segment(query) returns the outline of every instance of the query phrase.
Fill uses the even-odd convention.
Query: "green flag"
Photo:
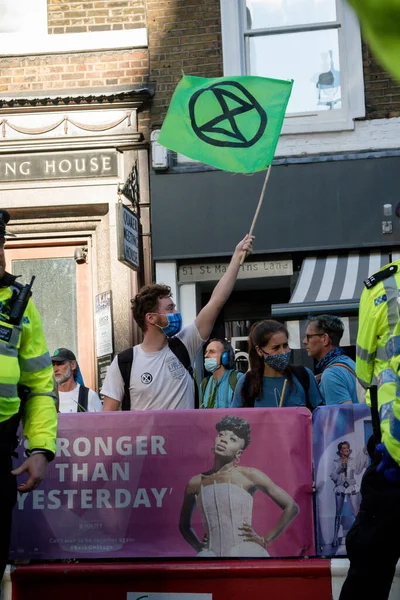
[[[172,150],[223,170],[240,173],[251,173],[262,170],[271,164],[274,156],[293,82],[259,77],[245,76],[206,78],[184,76],[177,86],[158,139],[159,143]]]
[[[350,0],[350,4],[353,6],[357,13],[361,23],[363,33],[372,50],[385,69],[386,69],[396,78],[400,81],[400,0]]]

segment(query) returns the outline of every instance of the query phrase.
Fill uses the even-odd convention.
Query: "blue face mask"
[[[267,354],[264,359],[266,364],[267,364],[274,369],[278,371],[283,372],[288,366],[290,361],[291,351],[289,351],[284,353],[272,355],[271,354]]]
[[[181,330],[182,326],[182,316],[180,312],[176,313],[169,313],[164,315],[168,320],[168,325],[164,326],[165,327],[160,327],[167,337],[172,337],[177,334]]]
[[[212,373],[218,369],[221,365],[219,364],[215,358],[205,358],[204,361],[204,366],[207,371]]]

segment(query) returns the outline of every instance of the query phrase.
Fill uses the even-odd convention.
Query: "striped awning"
[[[296,286],[289,303],[272,305],[272,317],[294,318],[293,319],[323,312],[328,312],[343,316],[353,314],[357,311],[359,299],[364,286],[363,281],[389,262],[389,254],[374,251],[367,254],[351,253],[344,255],[334,255],[323,257],[312,256],[304,259]]]
[[[372,252],[368,254],[351,253],[345,256],[330,256],[322,258],[309,257],[304,260],[296,287],[289,303],[305,303],[354,300],[360,298],[364,286],[363,281],[376,272],[383,266],[389,262],[389,255],[378,252]]]
[[[327,313],[335,314],[344,320],[345,330],[341,345],[348,346],[356,343],[359,299],[364,288],[363,281],[373,274],[390,261],[389,254],[374,251],[369,253],[350,253],[346,255],[335,255],[323,257],[308,257],[304,259],[297,283],[289,303],[272,305],[271,311],[272,317],[287,319],[286,324],[289,330],[290,344],[293,349],[298,349],[304,347],[302,343],[307,325],[307,318],[311,315]]]

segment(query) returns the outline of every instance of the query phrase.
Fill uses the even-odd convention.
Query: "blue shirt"
[[[230,370],[227,370],[222,377],[217,381],[211,376],[208,381],[205,390],[204,395],[202,395],[201,385],[200,387],[200,408],[229,408],[231,404],[234,392],[231,387],[229,380],[230,374],[234,371]],[[237,371],[237,385],[244,377],[244,373]],[[214,400],[212,406],[209,406],[211,400]]]
[[[326,405],[340,404],[351,401],[354,403],[358,403],[356,383],[356,378],[345,366],[329,366],[329,363],[322,373],[320,384],[320,391]],[[331,364],[342,364],[347,366],[355,373],[356,366],[354,361],[346,355],[342,355],[332,359]]]
[[[255,399],[254,407],[279,407],[283,387],[286,377],[269,377],[263,376],[263,391],[262,398]],[[282,407],[306,406],[306,395],[303,387],[295,375],[293,375],[293,383],[291,386],[289,380],[286,388],[285,395]],[[317,386],[313,373],[306,368],[310,381],[308,393],[310,402],[314,408],[322,403],[322,399]],[[236,387],[234,396],[231,408],[238,408],[243,407],[243,403],[241,395],[244,379],[242,379]]]

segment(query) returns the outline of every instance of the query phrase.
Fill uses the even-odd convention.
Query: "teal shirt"
[[[356,371],[356,366],[354,361],[346,355],[342,355],[334,358],[324,370],[322,374],[319,388],[326,405],[340,404],[351,401],[356,404],[358,402],[355,371]],[[331,365],[339,365],[341,364],[346,366],[330,366]],[[350,372],[346,367],[351,368]]]
[[[263,376],[263,393],[261,398],[257,398],[253,407],[279,407],[283,387],[286,377],[267,377]],[[284,407],[306,406],[306,398],[304,389],[297,377],[293,375],[293,381],[292,385],[288,382],[285,393],[283,404]],[[310,369],[306,369],[309,376],[310,383],[308,393],[309,399],[311,404],[314,408],[322,403],[322,398],[319,392],[318,387],[313,374]],[[244,379],[237,384],[231,408],[239,408],[243,407],[243,401],[241,395]]]
[[[202,390],[200,385],[200,408],[229,408],[233,398],[234,391],[231,386],[229,380],[230,375],[234,370],[227,370],[222,377],[217,382],[212,376],[208,378],[208,381],[203,395]],[[244,374],[236,370],[237,376],[237,385],[244,378]]]

